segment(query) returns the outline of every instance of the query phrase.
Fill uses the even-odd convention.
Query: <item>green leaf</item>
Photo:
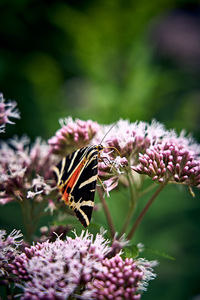
[[[161,251],[147,247],[144,247],[144,251],[146,251],[157,255],[164,258],[175,261],[176,259],[172,256],[162,251]]]
[[[138,245],[130,245],[132,246],[128,246],[125,248],[122,256],[124,257],[122,258],[136,258],[139,254],[139,250],[137,246]]]

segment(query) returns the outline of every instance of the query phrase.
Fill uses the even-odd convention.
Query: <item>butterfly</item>
[[[54,167],[54,172],[56,176],[57,186],[61,194],[64,201],[75,213],[77,217],[84,227],[87,227],[90,223],[92,212],[94,205],[94,197],[96,188],[96,184],[98,176],[98,161],[100,156],[100,152],[105,148],[101,144],[92,146],[84,147],[75,151],[71,154],[62,159],[56,167]]]

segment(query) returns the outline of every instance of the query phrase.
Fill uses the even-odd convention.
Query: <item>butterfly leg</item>
[[[111,171],[113,167],[114,168],[115,168],[114,163],[115,162],[109,161],[111,160],[107,157],[101,157],[99,161],[101,162],[105,162],[104,163],[108,168],[109,166]]]
[[[107,192],[105,187],[102,181],[99,176],[97,178],[99,181],[105,193],[107,194]]]

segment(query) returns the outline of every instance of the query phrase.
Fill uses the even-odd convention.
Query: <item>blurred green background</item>
[[[6,99],[16,99],[21,115],[21,120],[17,120],[15,126],[8,126],[4,138],[9,138],[16,134],[28,134],[33,140],[37,135],[47,139],[52,136],[59,127],[58,119],[70,115],[77,118],[92,119],[102,123],[112,123],[120,118],[149,121],[154,118],[165,124],[167,128],[175,128],[178,132],[183,128],[192,133],[199,142],[200,122],[200,7],[197,1],[169,0],[107,0],[64,1],[42,0],[38,1],[28,0],[0,0],[0,90]],[[169,300],[200,299],[199,275],[200,259],[199,253],[200,247],[200,209],[199,194],[196,190],[197,197],[193,199],[187,189],[170,186],[162,193],[146,216],[136,235],[135,243],[142,242],[149,247],[176,257],[174,262],[150,253],[145,254],[148,258],[160,260],[160,265],[157,269],[158,277],[150,286],[143,299],[158,299]],[[11,228],[20,226],[20,217],[17,206],[12,203],[0,209],[1,227]],[[122,200],[113,197],[109,204],[113,211],[117,227],[121,220]],[[127,207],[128,202],[124,200],[122,206]]]

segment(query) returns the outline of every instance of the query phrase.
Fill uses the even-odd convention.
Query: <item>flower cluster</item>
[[[185,137],[181,132],[181,135],[172,137],[167,139],[166,138],[154,145],[148,148],[143,154],[141,152],[139,155],[140,164],[132,169],[141,174],[145,174],[151,177],[153,181],[164,182],[168,180],[174,182],[188,184],[186,185],[200,187],[200,162],[199,158],[200,152],[200,147],[189,137]]]
[[[81,147],[103,144],[103,151],[99,150],[98,163],[98,174],[102,180],[107,193],[118,186],[119,182],[133,190],[141,186],[137,183],[145,177],[139,174],[150,176],[153,181],[161,183],[173,182],[180,183],[200,188],[200,147],[190,136],[186,136],[183,131],[179,136],[174,131],[165,129],[163,125],[155,121],[150,124],[143,122],[137,122],[131,123],[126,120],[120,120],[112,126],[98,124],[90,120],[84,121],[77,119],[68,118],[61,121],[61,127],[47,144],[39,139],[31,146],[28,138],[14,139],[8,145],[2,141],[0,151],[0,203],[4,204],[12,200],[24,201],[24,215],[26,219],[27,233],[29,240],[33,236],[37,221],[38,212],[44,211],[44,199],[48,200],[49,205],[45,208],[54,211],[55,207],[54,195],[55,185],[52,168],[58,161],[60,156],[66,155]],[[21,254],[16,253],[17,240],[22,236],[18,231],[14,231],[5,239],[5,231],[0,231],[0,275],[10,272],[15,281],[22,290],[22,300],[35,299],[58,299],[62,300],[73,297],[84,299],[104,300],[111,299],[140,299],[150,280],[156,278],[152,268],[157,264],[143,259],[122,258],[121,253],[128,242],[124,238],[123,234],[127,231],[138,196],[137,191],[132,193],[132,204],[122,229],[121,238],[117,238],[109,212],[102,200],[113,240],[110,247],[102,232],[95,237],[87,231],[78,236],[75,232],[75,238],[65,237],[71,228],[70,226],[57,226],[48,230],[47,226],[41,228],[42,236],[35,245],[26,247]],[[4,107],[5,115],[2,114],[4,101],[0,99],[0,116],[4,123],[10,122],[8,117],[14,117],[12,108]],[[128,235],[129,239],[141,220],[144,209],[137,219]],[[25,198],[34,198],[34,203],[32,200],[25,202]],[[151,199],[151,204],[157,194],[155,192]],[[160,185],[159,190],[165,185]],[[41,202],[41,206],[35,204]]]
[[[36,140],[32,147],[30,146],[30,142],[27,137],[23,137],[20,139],[16,138],[10,141],[10,145],[6,143],[2,142],[0,150],[0,203],[3,204],[14,200],[18,200],[23,201],[27,196],[29,190],[33,189],[32,195],[29,192],[28,196],[36,196],[36,200],[40,201],[40,194],[43,193],[43,195],[47,194],[50,192],[53,181],[52,167],[55,163],[55,158],[51,155],[49,155],[49,146],[44,142],[39,139]]]
[[[119,120],[106,137],[104,143],[108,149],[113,148],[113,151],[106,153],[106,162],[100,162],[99,167],[99,174],[102,176],[107,176],[108,178],[104,183],[108,192],[117,186],[119,181],[120,180],[128,185],[122,172],[127,165],[126,158],[131,169],[139,174],[144,174],[150,176],[153,180],[161,183],[167,181],[182,183],[187,185],[200,187],[200,146],[195,142],[191,136],[186,136],[184,130],[178,135],[172,130],[166,130],[163,125],[153,120],[151,124],[144,122],[139,122],[131,123],[126,120]],[[120,172],[108,176],[111,169],[108,164],[107,161],[112,161],[113,166],[115,163],[116,158],[117,160],[115,148],[121,153],[121,162],[124,158],[124,164],[120,163]],[[95,138],[96,142],[100,141],[109,129],[109,126],[104,126]]]
[[[136,122],[132,123],[127,120],[120,120],[114,124],[110,125],[99,125],[91,120],[87,121],[75,120],[68,118],[61,123],[62,128],[49,141],[52,153],[65,154],[71,152],[77,148],[85,146],[89,144],[95,145],[103,143],[104,149],[101,153],[99,161],[98,170],[99,175],[102,179],[107,193],[118,186],[119,181],[126,186],[130,185],[127,179],[127,172],[132,171],[132,175],[136,177],[136,173],[150,176],[154,181],[163,182],[167,180],[186,184],[199,187],[200,183],[200,165],[199,161],[200,147],[191,137],[187,137],[183,131],[179,136],[172,130],[166,130],[164,126],[154,120],[149,124],[145,122]]]
[[[16,248],[21,244],[21,240],[19,240],[22,236],[23,235],[19,232],[21,231],[13,230],[6,238],[6,231],[4,230],[0,230],[0,276],[2,276],[7,272],[8,268],[8,264],[9,262],[10,264],[17,254]]]
[[[121,155],[121,157],[125,157],[128,160],[129,164],[136,164],[138,161],[138,153],[145,151],[149,146],[157,141],[166,135],[166,131],[163,125],[153,120],[151,124],[144,122],[136,122],[132,123],[127,120],[120,120],[113,125],[101,126],[101,132],[100,130],[95,138],[94,138],[93,142],[98,143],[105,137],[104,141],[105,147],[117,149]],[[111,158],[113,154],[116,156],[116,151],[111,151]],[[109,131],[110,127],[112,129]]]
[[[24,252],[16,257],[13,263],[9,265],[13,273],[18,281],[18,285],[23,289],[23,296],[20,298],[24,300],[29,299],[58,299],[62,300],[67,299],[71,296],[79,295],[83,299],[139,299],[142,290],[145,290],[148,281],[155,278],[152,268],[156,263],[141,260],[125,259],[124,262],[119,254],[111,258],[106,258],[111,249],[108,245],[108,241],[103,238],[103,231],[94,238],[92,234],[82,231],[80,236],[75,235],[74,239],[67,237],[66,240],[61,240],[58,236],[55,242],[45,241],[29,248],[25,248]]]
[[[89,290],[85,292],[85,296],[89,294],[88,291],[91,291],[92,293],[91,298],[96,300],[107,299],[115,299],[119,300],[123,299],[132,300],[137,300],[141,298],[141,291],[146,289],[149,280],[154,279],[156,275],[153,272],[152,267],[156,265],[155,261],[150,262],[142,259],[134,260],[131,258],[127,258],[124,260],[119,256],[121,255],[117,255],[110,259],[107,258],[102,261],[102,265],[104,266],[104,270],[94,274],[94,278],[92,282],[88,283],[88,289]]]
[[[14,124],[15,123],[11,121],[10,118],[15,118],[19,119],[20,117],[18,110],[16,108],[17,105],[16,102],[12,101],[5,103],[5,99],[3,98],[3,94],[0,93],[0,132],[3,132],[4,128],[6,123]]]
[[[77,149],[88,145],[98,131],[100,127],[97,123],[90,120],[86,121],[84,121],[77,119],[74,122],[71,117],[64,119],[60,120],[61,129],[57,131],[55,136],[48,140],[52,153],[58,154],[62,156],[63,156],[72,152]]]
[[[70,295],[74,294],[79,287],[91,280],[91,275],[96,272],[102,269],[101,261],[109,251],[108,242],[101,234],[97,234],[95,240],[92,235],[83,231],[80,236],[75,235],[75,240],[69,237],[64,241],[58,237],[55,242],[51,243],[48,241],[41,243],[37,243],[36,245],[29,248],[25,248],[25,252],[17,257],[11,266],[13,273],[22,281],[24,292],[24,296],[20,299],[67,299]]]

